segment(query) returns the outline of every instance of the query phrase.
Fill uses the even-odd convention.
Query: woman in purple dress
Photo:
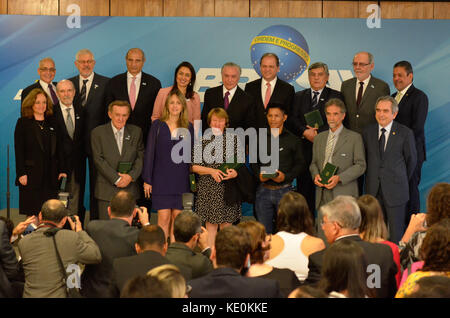
[[[182,210],[182,193],[190,192],[189,181],[190,158],[194,135],[193,130],[193,126],[189,123],[186,102],[185,98],[179,90],[170,92],[165,104],[161,118],[156,120],[152,123],[148,138],[144,160],[143,176],[144,184],[144,193],[147,198],[152,196],[152,208],[157,210],[158,214],[158,224],[164,230],[166,237],[170,237],[171,242],[174,242],[173,229],[173,222],[175,218]]]

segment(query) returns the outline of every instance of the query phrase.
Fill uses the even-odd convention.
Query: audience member
[[[89,214],[91,220],[98,219],[98,204],[94,196],[96,180],[95,177],[97,172],[93,160],[91,146],[91,133],[94,128],[98,126],[106,123],[106,111],[105,91],[109,78],[94,72],[94,68],[96,63],[93,53],[87,49],[81,49],[76,54],[74,64],[80,74],[68,79],[74,83],[75,91],[75,102],[81,105],[84,110],[85,123],[83,135],[84,155],[88,157],[89,171],[89,189],[90,207]],[[82,162],[86,162],[85,157]]]
[[[212,272],[203,277],[192,280],[188,283],[192,286],[192,290],[189,295],[192,298],[277,298],[281,297],[279,286],[277,281],[262,278],[241,276],[240,272],[245,268],[249,267],[251,244],[249,234],[242,229],[235,226],[229,226],[221,230],[217,235],[211,257],[215,268]]]
[[[374,289],[378,298],[393,298],[396,290],[396,283],[395,276],[397,269],[393,259],[393,255],[391,250],[387,245],[368,242],[362,240],[359,235],[359,229],[361,222],[361,214],[355,198],[348,196],[338,196],[332,201],[322,207],[323,216],[322,225],[327,241],[333,245],[335,241],[344,240],[348,240],[356,242],[364,251],[366,258],[368,264],[376,264],[379,269],[379,274],[374,282]],[[308,265],[309,270],[306,284],[314,284],[320,280],[324,254],[326,249],[309,255]]]
[[[98,220],[90,221],[87,226],[87,231],[99,247],[102,255],[102,259],[101,263],[94,265],[87,265],[81,277],[82,286],[81,293],[86,297],[106,298],[112,296],[110,290],[110,283],[113,276],[113,263],[114,259],[121,257],[136,255],[135,244],[137,242],[139,230],[137,227],[131,226],[133,219],[137,213],[142,226],[149,225],[149,217],[146,208],[136,208],[136,202],[132,193],[122,190],[114,195],[108,208],[108,214],[111,220]]]
[[[151,269],[161,265],[171,263],[165,257],[167,249],[167,242],[163,231],[158,225],[148,225],[140,229],[135,247],[137,255],[117,258],[113,260],[113,274],[111,283],[112,293],[114,296],[118,296],[126,282],[132,277],[140,275],[144,275]]]
[[[319,284],[320,288],[324,290],[328,294],[330,298],[363,298],[374,295],[374,291],[368,288],[367,283],[367,277],[366,270],[368,265],[364,251],[355,241],[349,240],[341,240],[331,245],[324,253],[321,277]]]
[[[322,290],[318,288],[316,288],[310,285],[304,285],[297,288],[289,294],[288,298],[328,298],[328,295]]]
[[[232,224],[241,218],[241,200],[231,200],[227,195],[231,189],[230,188],[237,185],[231,181],[239,176],[236,169],[220,169],[227,160],[228,153],[234,154],[232,160],[237,160],[238,153],[241,149],[236,135],[225,132],[229,124],[229,117],[227,113],[223,108],[218,107],[210,110],[207,119],[208,127],[211,127],[212,135],[207,133],[203,135],[202,143],[199,142],[194,144],[192,171],[199,175],[197,186],[198,187],[195,210],[205,224],[208,234],[208,245],[213,246],[218,227],[221,229]],[[219,154],[212,154],[211,149],[222,149]],[[200,163],[196,160],[197,156],[202,159]],[[206,149],[210,149],[209,154]],[[210,199],[214,196],[214,200]]]
[[[280,62],[278,56],[274,53],[264,53],[260,59],[260,72],[261,78],[250,82],[247,82],[245,86],[245,92],[252,96],[254,103],[256,122],[255,128],[268,128],[267,115],[267,105],[270,103],[274,103],[281,104],[286,111],[289,112],[291,107],[295,91],[293,86],[277,77],[277,75],[280,70]]]
[[[321,132],[329,129],[324,107],[329,99],[336,98],[343,100],[343,96],[340,92],[326,86],[329,78],[329,72],[327,64],[321,62],[317,62],[310,65],[308,69],[308,77],[310,88],[295,93],[292,108],[292,112],[288,122],[288,129],[301,139],[303,146],[304,155],[307,166],[310,166],[312,159],[312,151],[314,139],[317,134]],[[307,200],[309,209],[313,213],[315,209],[315,198],[316,190],[309,171],[309,169],[297,177],[297,192],[301,193]],[[319,127],[310,127],[306,121],[305,115],[314,111],[318,111],[323,121],[323,125]]]
[[[324,242],[319,238],[312,236],[315,234],[312,217],[305,199],[302,195],[296,192],[290,191],[284,195],[280,201],[278,208],[277,225],[279,232],[272,237],[270,253],[270,257],[266,264],[279,268],[288,268],[295,272],[299,280],[303,282],[308,275],[308,257],[312,254],[325,248]]]
[[[445,276],[450,278],[450,219],[446,218],[433,225],[427,230],[427,234],[424,239],[420,251],[421,257],[424,262],[423,267],[415,272],[409,275],[405,283],[397,290],[396,298],[403,298],[408,296],[414,292],[418,280],[424,277],[439,275]]]
[[[416,282],[416,286],[415,291],[405,298],[450,298],[450,278],[445,276],[436,275],[434,276],[423,277]]]
[[[97,127],[92,131],[91,137],[92,151],[94,160],[98,173],[96,177],[95,197],[98,199],[98,206],[99,218],[106,221],[108,218],[107,208],[112,197],[120,190],[130,191],[137,200],[140,196],[140,190],[138,186],[137,181],[141,174],[143,165],[144,149],[142,130],[138,127],[127,123],[131,111],[131,107],[129,103],[125,101],[112,101],[108,107],[108,112],[111,122]]]
[[[271,237],[266,234],[264,226],[259,222],[251,220],[252,221],[246,221],[238,224],[238,227],[242,228],[250,235],[251,243],[250,261],[251,265],[247,272],[246,276],[251,277],[257,277],[271,279],[278,281],[282,297],[285,298],[296,288],[301,284],[294,271],[287,268],[276,268],[268,264],[263,263],[269,258],[270,246],[270,241]]]
[[[402,239],[399,244],[401,250],[400,255],[402,268],[405,269],[413,263],[421,260],[419,251],[427,232],[427,228],[445,218],[450,218],[450,183],[438,183],[433,186],[428,195],[427,200],[427,213],[413,214],[409,225]]]
[[[171,298],[172,294],[167,285],[162,281],[155,277],[146,275],[144,276],[137,276],[127,281],[127,282],[124,286],[120,295],[121,298]]]
[[[413,133],[410,129],[394,121],[398,111],[398,106],[396,100],[388,95],[378,98],[375,108],[376,112],[375,116],[377,123],[369,126],[363,131],[363,136],[366,153],[366,159],[367,165],[365,181],[365,186],[366,194],[370,194],[376,197],[381,205],[389,227],[389,240],[397,244],[401,239],[405,229],[404,219],[407,205],[409,198],[409,181],[415,169],[417,158]]]
[[[154,268],[150,270],[147,274],[147,276],[153,277],[158,279],[170,292],[169,298],[187,298],[187,293],[189,288],[186,284],[185,280],[179,269],[174,265],[170,264],[166,264]]]
[[[189,62],[185,61],[177,66],[174,77],[173,85],[165,88],[160,89],[156,98],[152,113],[151,120],[154,121],[162,116],[164,107],[166,100],[170,93],[174,92],[175,90],[179,90],[185,98],[188,118],[189,122],[193,125],[195,120],[201,120],[200,96],[193,90],[195,85],[196,75],[194,67]]]
[[[53,116],[53,105],[48,96],[42,89],[35,88],[27,95],[22,104],[22,109],[21,116],[17,121],[14,133],[14,140],[16,167],[16,179],[15,183],[19,188],[19,213],[29,215],[37,215],[46,200],[57,198],[58,185],[58,180],[63,177],[67,177],[64,154],[62,150],[58,130]]]
[[[74,215],[75,221],[67,217],[67,211],[61,201],[52,199],[45,202],[39,215],[40,224],[36,230],[22,238],[18,244],[19,252],[22,258],[23,265],[25,276],[25,284],[23,297],[54,298],[67,297],[67,288],[71,288],[65,282],[65,277],[63,274],[60,263],[62,261],[65,269],[70,265],[79,263],[86,264],[98,264],[102,259],[102,254],[94,241],[86,232],[82,230],[82,226],[78,216]],[[67,230],[61,229],[64,225],[67,219],[72,230]],[[58,260],[58,251],[62,260]]]
[[[365,241],[376,243],[380,243],[388,245],[392,250],[394,262],[397,266],[397,275],[396,273],[397,289],[399,286],[402,272],[400,264],[400,258],[399,249],[397,245],[387,240],[388,234],[387,228],[384,219],[382,210],[377,199],[369,194],[358,197],[357,203],[360,209],[361,215],[361,224],[359,230],[361,238]]]
[[[169,261],[180,268],[186,267],[192,270],[191,271],[192,279],[201,277],[209,273],[213,270],[213,266],[209,258],[211,254],[211,250],[207,244],[207,240],[208,234],[206,229],[202,227],[200,218],[197,214],[190,211],[183,211],[175,218],[174,225],[174,232],[175,242],[171,243],[167,250],[166,256]],[[203,252],[200,253],[193,251],[198,247]]]
[[[307,169],[300,139],[286,129],[284,125],[289,115],[282,104],[269,104],[267,107],[267,118],[270,128],[267,133],[266,140],[268,141],[262,146],[264,138],[260,135],[260,147],[266,146],[267,155],[270,156],[270,161],[263,160],[260,149],[257,163],[252,164],[252,169],[254,174],[260,183],[256,191],[255,210],[255,218],[264,225],[268,234],[274,234],[276,231],[276,219],[278,204],[284,194],[293,189],[292,182],[303,171]],[[276,143],[278,148],[273,147],[279,154],[272,154],[272,143]]]
[[[142,172],[144,194],[146,198],[152,198],[152,209],[157,210],[158,216],[158,225],[164,230],[166,237],[170,237],[170,241],[174,242],[173,231],[173,223],[176,216],[180,213],[183,208],[182,201],[182,194],[189,192],[189,178],[191,150],[194,143],[194,132],[192,124],[188,120],[188,116],[187,103],[182,92],[178,90],[171,91],[166,100],[161,118],[154,121],[150,130],[145,151],[143,173]],[[181,144],[182,150],[175,151],[179,149]],[[179,157],[175,158],[174,153]]]
[[[56,82],[52,82],[54,79],[56,72],[55,63],[53,59],[49,57],[45,57],[39,61],[39,66],[37,70],[40,79],[34,83],[24,89],[21,93],[21,103],[22,105],[25,99],[32,90],[37,88],[42,89],[46,93],[47,97],[52,103],[53,106],[59,102],[56,92]]]

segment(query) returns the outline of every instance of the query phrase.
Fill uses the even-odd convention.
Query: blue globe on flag
[[[256,72],[261,76],[260,69],[260,59],[264,53],[273,53],[277,55],[280,61],[280,71],[277,76],[287,82],[295,81],[308,67],[310,63],[309,49],[306,41],[302,34],[292,27],[284,25],[274,25],[265,29],[254,38],[251,43],[250,48],[252,65]]]

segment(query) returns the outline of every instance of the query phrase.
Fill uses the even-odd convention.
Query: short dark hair
[[[324,108],[325,112],[328,107],[334,105],[340,108],[341,112],[342,113],[346,113],[346,108],[344,103],[341,99],[337,98],[333,98],[329,100],[326,103]]]
[[[58,223],[62,221],[62,219],[68,215],[67,210],[62,202],[58,200],[54,199],[51,199],[43,203],[41,210],[42,218],[45,221],[50,221],[56,223]]]
[[[267,112],[268,112],[270,108],[276,108],[280,109],[283,113],[283,114],[288,115],[288,111],[284,105],[280,103],[270,102],[269,102],[266,108]]]
[[[424,264],[421,270],[424,271],[450,271],[450,219],[446,218],[434,224],[429,228],[427,230],[421,246],[419,254],[424,262]]]
[[[157,278],[149,276],[136,276],[128,281],[124,286],[120,295],[121,298],[172,298],[171,292],[163,282]]]
[[[411,63],[407,61],[400,61],[396,63],[395,62],[394,68],[399,67],[403,67],[408,75],[412,73],[413,73],[413,69]]]
[[[279,59],[277,55],[274,53],[268,52],[263,54],[260,60],[260,66],[262,62],[262,60],[266,57],[274,57],[276,61],[276,65],[279,66]]]
[[[116,217],[128,217],[132,215],[134,211],[136,204],[135,198],[132,193],[124,190],[121,190],[114,195],[110,202],[111,214]]]
[[[175,218],[174,223],[174,233],[175,241],[185,243],[189,241],[195,234],[200,233],[201,229],[201,222],[200,217],[196,214],[190,211],[183,211]]]
[[[284,194],[279,203],[277,215],[277,230],[295,234],[303,232],[313,236],[315,234],[312,216],[307,204],[306,200],[303,195],[293,191],[290,191]]]
[[[228,226],[219,231],[215,239],[216,261],[217,265],[228,267],[239,270],[243,267],[247,255],[251,253],[251,242],[249,234],[245,230],[233,225],[232,226]]]
[[[450,278],[442,275],[435,275],[431,276],[423,277],[415,283],[419,286],[418,290],[407,296],[406,298],[450,298]]]
[[[137,244],[143,249],[144,249],[151,246],[156,246],[162,249],[166,241],[165,236],[165,234],[161,227],[157,225],[149,225],[141,228],[138,235]]]
[[[328,294],[327,294],[322,290],[311,285],[303,285],[297,288],[291,293],[290,298],[328,298]]]

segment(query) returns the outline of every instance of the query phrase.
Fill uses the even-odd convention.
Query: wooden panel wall
[[[380,4],[382,19],[450,19],[450,3],[426,1],[419,2],[413,1],[386,1],[362,0],[358,1],[344,0],[221,0],[90,0],[0,0],[0,14],[47,15],[70,15],[66,8],[71,4],[80,5],[81,15],[90,16],[184,16],[227,17],[249,17],[322,18],[366,18],[372,13],[366,11],[369,4]]]

